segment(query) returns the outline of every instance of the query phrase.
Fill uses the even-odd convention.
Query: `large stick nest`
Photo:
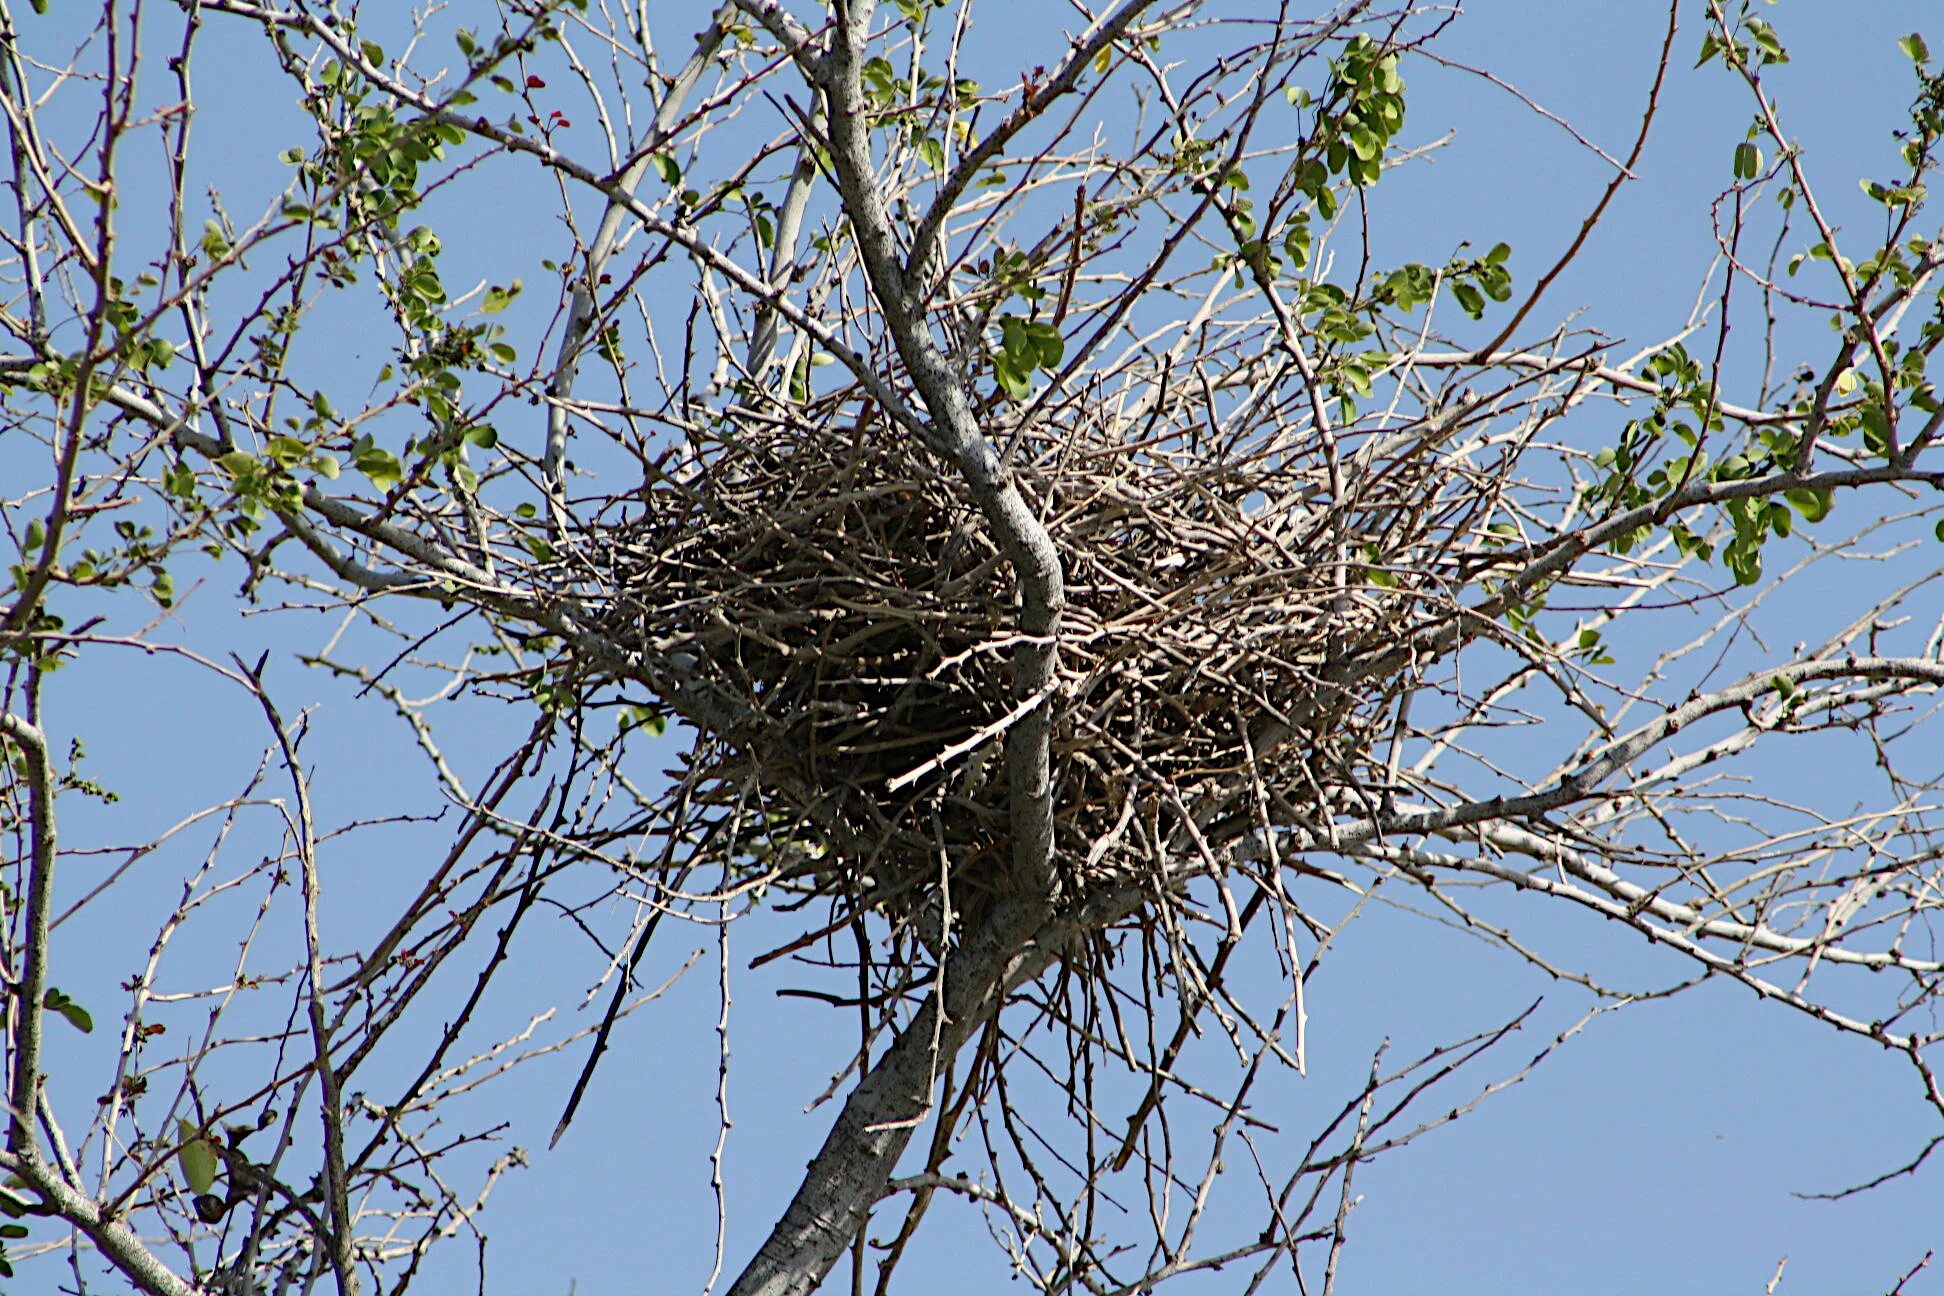
[[[863,418],[853,392],[784,421],[750,416],[697,435],[645,486],[642,516],[610,534],[611,631],[663,653],[684,652],[718,691],[739,699],[748,719],[697,744],[697,784],[736,792],[823,863],[802,868],[815,887],[901,913],[946,870],[960,907],[1003,883],[1006,831],[1004,732],[1021,707],[1010,673],[1018,641],[1015,578],[954,470],[895,428]],[[1324,445],[1307,427],[1274,425],[1228,436],[1192,418],[1128,429],[1094,419],[995,438],[1064,557],[1069,602],[1060,636],[1054,738],[1059,864],[1071,887],[1151,879],[1190,817],[1254,812],[1260,788],[1323,794],[1373,742],[1381,708],[1340,686],[1337,665],[1384,647],[1410,580],[1372,570],[1425,540],[1421,474],[1338,461],[1336,478],[1357,467],[1367,488],[1358,502],[1332,500]]]

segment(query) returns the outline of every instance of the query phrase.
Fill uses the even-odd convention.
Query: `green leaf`
[[[1026,321],[1016,315],[1006,315],[1001,318],[1001,346],[1007,358],[1024,367],[1031,367],[1027,357],[1032,344],[1026,329]]]
[[[81,1006],[57,988],[49,987],[43,994],[42,1008],[59,1013],[84,1034],[93,1032],[92,1016]]]
[[[1724,561],[1738,584],[1744,586],[1754,585],[1760,580],[1762,572],[1760,550],[1754,546],[1731,545],[1724,553]]]
[[[1038,368],[1050,369],[1059,364],[1064,356],[1064,339],[1053,324],[1046,322],[1034,322],[1027,325],[1027,333],[1033,344]]]
[[[492,449],[497,445],[499,437],[496,429],[490,425],[476,424],[465,429],[464,438],[469,444],[482,449]]]
[[[1024,373],[1003,354],[995,360],[994,371],[996,379],[1009,396],[1015,400],[1024,400],[1031,392],[1030,378]]]
[[[670,154],[655,154],[651,156],[651,163],[662,179],[671,186],[680,182],[682,174],[680,166]]]
[[[1821,490],[1799,487],[1786,490],[1786,498],[1802,515],[1805,522],[1813,524],[1819,522],[1828,515],[1833,505],[1833,493],[1825,489]]]
[[[484,297],[481,308],[483,314],[493,314],[502,311],[522,291],[522,282],[516,278],[511,284],[503,288],[496,285],[489,288]]]
[[[1283,249],[1293,271],[1300,271],[1307,267],[1311,250],[1311,231],[1306,219],[1299,218],[1291,223],[1284,235],[1282,243]]]
[[[1745,22],[1746,29],[1754,38],[1756,46],[1761,53],[1762,64],[1784,64],[1790,61],[1789,56],[1770,24],[1758,18],[1750,17]]]
[[[306,460],[310,449],[302,442],[289,436],[277,436],[270,439],[266,446],[266,453],[281,466],[286,468]]]
[[[596,349],[604,360],[618,368],[625,362],[625,356],[621,347],[618,328],[611,325],[599,331],[596,338]]]
[[[666,731],[667,721],[665,715],[651,708],[643,706],[631,706],[621,716],[620,728],[624,731],[639,729],[657,738]]]
[[[195,1194],[207,1193],[215,1182],[219,1159],[214,1145],[193,1125],[185,1119],[178,1118],[178,1137],[180,1144],[178,1160],[185,1181]]]
[[[1897,40],[1898,47],[1916,64],[1921,66],[1927,63],[1930,57],[1927,43],[1921,34],[1914,32]]]
[[[354,452],[353,461],[356,468],[381,490],[390,490],[403,482],[403,468],[396,456],[385,450],[367,443],[363,445]]]

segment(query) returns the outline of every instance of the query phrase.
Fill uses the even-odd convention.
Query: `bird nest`
[[[644,487],[642,514],[609,532],[604,554],[610,633],[660,654],[675,654],[742,718],[701,736],[691,785],[738,797],[742,822],[772,825],[793,844],[800,880],[898,914],[946,871],[957,904],[1004,886],[1007,833],[1004,733],[1023,708],[1011,674],[1020,640],[1015,576],[954,470],[895,428],[858,419],[855,394],[785,420],[746,416],[690,440]],[[1369,742],[1377,708],[1344,690],[1334,665],[1379,647],[1401,591],[1393,577],[1374,582],[1328,493],[1322,447],[1301,427],[1224,435],[1188,419],[1147,439],[1099,421],[995,437],[1063,557],[1068,603],[1060,631],[1052,745],[1059,871],[1069,889],[1152,879],[1197,834],[1187,824],[1258,807],[1261,790],[1323,789]],[[1385,517],[1404,516],[1410,491],[1392,482]]]

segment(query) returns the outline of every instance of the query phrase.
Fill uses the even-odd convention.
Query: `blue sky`
[[[1355,1292],[1757,1292],[1786,1256],[1782,1292],[1885,1292],[1943,1236],[1938,1167],[1840,1203],[1802,1200],[1896,1166],[1937,1130],[1906,1065],[1739,991],[1716,985],[1602,1014],[1523,1081],[1461,1120],[1361,1172],[1340,1290]],[[733,1275],[788,1197],[834,1110],[806,1111],[848,1061],[855,1027],[828,1008],[775,994],[800,974],[749,960],[787,939],[791,918],[765,913],[729,929],[666,932],[640,973],[650,987],[689,965],[667,994],[626,1019],[575,1123],[558,1149],[545,1149],[586,1045],[542,1058],[462,1101],[507,1123],[482,1161],[518,1145],[531,1159],[496,1189],[487,1213],[486,1292],[605,1293],[699,1289],[714,1262],[709,1155],[715,1140],[720,967],[732,991],[727,1269]],[[1584,1017],[1592,1001],[1474,936],[1424,914],[1401,889],[1369,907],[1308,986],[1310,1075],[1280,1076],[1257,1094],[1256,1113],[1298,1141],[1355,1086],[1382,1042],[1400,1059],[1545,1003],[1487,1071],[1504,1075]],[[1459,240],[1512,243],[1519,285],[1559,252],[1607,179],[1599,161],[1504,92],[1461,70],[1411,61],[1406,147],[1453,132],[1450,144],[1383,181],[1372,235],[1392,259],[1444,260]],[[1719,63],[1693,72],[1702,8],[1685,5],[1672,75],[1638,176],[1537,315],[1549,321],[1584,307],[1586,325],[1645,345],[1687,317],[1715,252],[1706,221],[1750,116],[1743,94]],[[114,807],[69,808],[63,831],[78,845],[141,841],[192,807],[238,794],[269,735],[249,695],[181,658],[132,649],[98,655],[57,675],[49,703],[57,732],[86,735],[92,773],[124,796]],[[244,609],[234,597],[238,572],[210,567],[161,635],[217,659],[270,652],[270,680],[317,704],[306,746],[322,820],[435,815],[442,804],[405,727],[358,690],[296,660],[333,637],[341,613]],[[1871,219],[1854,180],[1888,171],[1911,82],[1895,38],[1928,25],[1944,48],[1935,5],[1909,0],[1840,5],[1793,0],[1770,13],[1796,58],[1769,78],[1839,223]],[[1630,146],[1665,17],[1660,6],[1483,2],[1460,13],[1436,51],[1492,71],[1614,155]],[[156,854],[59,932],[60,982],[113,1019],[114,985],[138,966],[157,920],[212,843],[205,827]],[[228,210],[245,219],[283,185],[275,153],[300,139],[301,118],[245,72],[225,77],[205,49],[197,101]],[[537,260],[565,253],[546,195],[533,202],[508,174],[431,211],[449,250],[448,281],[545,279]],[[329,857],[325,915],[347,929],[411,892],[441,840],[439,824],[400,822],[361,832]],[[523,930],[514,948],[522,973],[494,993],[492,1020],[510,1030],[550,1007],[578,1025],[602,962],[565,920]],[[1520,897],[1482,898],[1483,910],[1640,987],[1673,985],[1689,969],[1593,918]],[[973,1206],[938,1204],[901,1283],[940,1294],[997,1290],[1006,1270]],[[453,766],[475,783],[527,721],[513,708],[472,707],[448,730]],[[172,953],[172,985],[219,979],[234,954],[233,914],[208,913]],[[1817,634],[1846,592],[1839,576],[1769,609],[1767,627],[1780,644]],[[355,396],[389,352],[349,320],[319,362]],[[1004,83],[1019,2],[982,7],[974,54]],[[473,1291],[477,1253],[456,1239],[417,1290]],[[675,736],[630,744],[631,773],[653,783],[676,758]],[[505,317],[524,358],[547,323],[538,291]],[[1753,387],[1754,337],[1734,339],[1728,395]],[[1841,782],[1843,770],[1783,761],[1765,769],[1777,781]],[[62,1063],[100,1062],[108,1033],[62,1042]],[[1821,356],[1819,322],[1783,335],[1786,356]],[[216,28],[210,41],[245,65],[261,48]],[[1234,1291],[1227,1274],[1181,1282],[1181,1291]],[[1935,1267],[1903,1288],[1911,1296],[1944,1292]],[[269,829],[246,818],[242,854]],[[1269,993],[1274,969],[1250,969]]]

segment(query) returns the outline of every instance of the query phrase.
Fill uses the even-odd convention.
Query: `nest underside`
[[[946,872],[958,898],[1005,886],[1007,837],[1005,733],[1032,700],[1015,695],[1019,603],[1012,569],[954,471],[899,433],[824,420],[799,424],[751,421],[702,440],[645,487],[642,515],[615,530],[605,558],[609,632],[656,655],[678,653],[746,718],[696,744],[692,785],[734,795],[823,864],[803,867],[816,885],[898,910]],[[1051,696],[1058,863],[1069,887],[1124,884],[1169,866],[1187,819],[1259,805],[1263,788],[1321,790],[1371,745],[1379,709],[1344,685],[1340,664],[1382,649],[1403,592],[1357,578],[1343,516],[1329,506],[1316,453],[1299,432],[1227,444],[1205,430],[1141,444],[1064,429],[1017,437],[1007,450],[1021,488],[1038,509],[1065,563],[1067,605],[1058,638],[1058,687]]]

